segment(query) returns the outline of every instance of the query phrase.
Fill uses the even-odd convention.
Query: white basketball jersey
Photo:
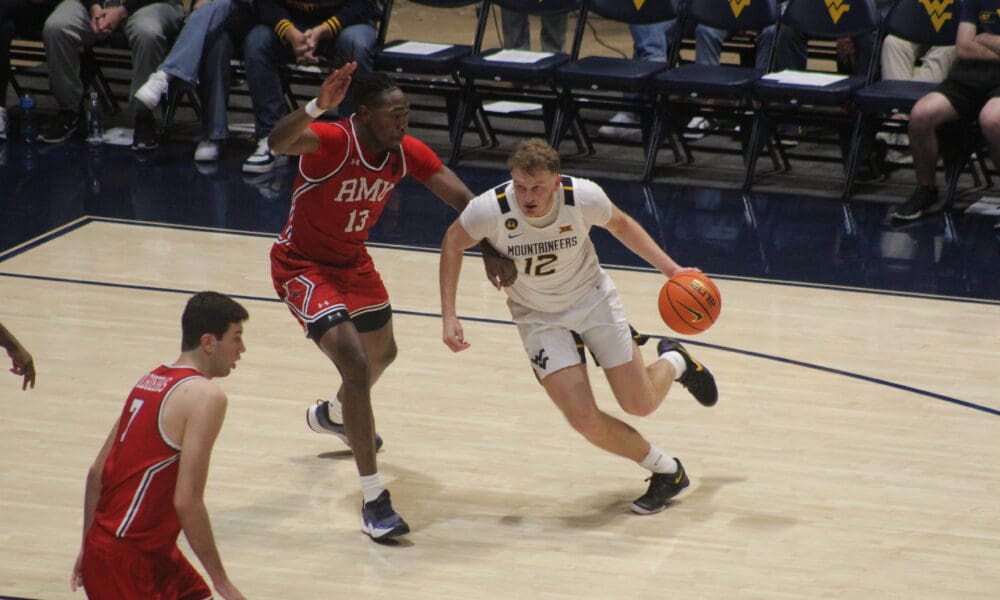
[[[552,210],[559,212],[552,224],[542,227],[532,226],[521,211],[514,195],[513,184],[508,182],[473,199],[460,216],[461,225],[472,238],[488,240],[501,254],[514,260],[518,270],[517,281],[505,289],[510,301],[531,310],[554,313],[566,311],[588,296],[593,296],[594,290],[610,280],[600,266],[596,252],[589,236],[591,225],[605,225],[612,216],[612,204],[604,191],[595,183],[586,179],[565,176],[556,192]]]

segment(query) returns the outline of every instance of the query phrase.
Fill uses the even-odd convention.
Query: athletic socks
[[[669,362],[674,367],[675,373],[675,381],[681,378],[684,374],[686,370],[686,362],[683,356],[678,351],[670,351],[660,355],[660,358]]]
[[[643,467],[655,473],[676,473],[678,468],[676,460],[666,454],[661,450],[650,444],[650,449],[648,454],[639,464]]]
[[[365,504],[366,503],[376,500],[385,489],[381,483],[379,474],[377,472],[374,474],[360,477],[360,480]]]

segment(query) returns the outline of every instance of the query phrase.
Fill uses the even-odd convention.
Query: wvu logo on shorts
[[[827,5],[828,11],[834,24],[837,24],[842,15],[850,10],[850,5],[844,0],[824,0],[825,4]]]
[[[531,358],[531,362],[539,367],[540,369],[545,370],[550,357],[545,356],[545,350],[541,349],[535,356]]]
[[[954,0],[919,0],[927,12],[935,31],[940,31],[944,23],[952,19],[953,13],[947,9],[954,4]]]
[[[734,16],[734,17],[738,18],[743,10],[751,4],[751,0],[729,0],[729,5]]]

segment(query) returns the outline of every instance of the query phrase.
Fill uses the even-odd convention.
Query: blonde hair
[[[557,174],[560,172],[560,157],[557,151],[546,141],[540,138],[530,138],[521,141],[510,156],[507,163],[511,170],[517,168],[528,174],[533,175],[540,171],[546,171]]]

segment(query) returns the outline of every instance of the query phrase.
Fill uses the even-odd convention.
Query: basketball
[[[669,279],[662,287],[658,297],[658,307],[661,318],[669,328],[678,333],[692,335],[706,331],[717,321],[721,310],[721,296],[715,283],[705,274],[695,271],[680,273]]]

